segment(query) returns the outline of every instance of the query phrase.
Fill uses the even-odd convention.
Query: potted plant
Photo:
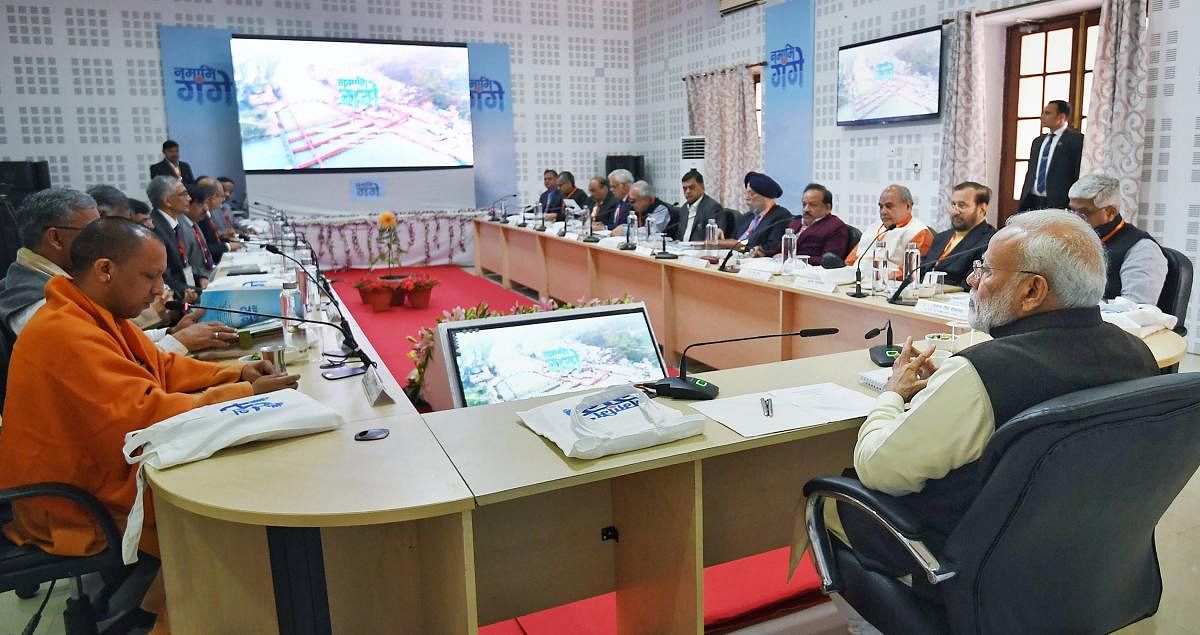
[[[410,306],[417,309],[423,309],[429,306],[432,290],[440,281],[428,275],[421,275],[417,276],[410,276],[401,281],[400,285],[408,295]]]
[[[366,304],[370,305],[373,312],[386,312],[391,308],[393,293],[398,283],[387,281],[374,277],[366,277],[356,282],[354,286],[358,289]]]
[[[398,217],[394,211],[382,211],[377,218],[378,231],[376,238],[379,250],[371,263],[384,265],[384,273],[379,279],[388,282],[399,282],[408,276],[396,273],[395,269],[399,267],[399,258],[406,250],[399,246],[398,229]],[[393,287],[392,306],[403,306],[406,292],[396,283]]]

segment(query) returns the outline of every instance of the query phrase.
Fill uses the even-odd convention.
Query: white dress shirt
[[[1168,270],[1168,263],[1159,245],[1150,239],[1141,239],[1129,248],[1122,263],[1119,274],[1121,282],[1121,296],[1140,304],[1156,305],[1163,288]]]

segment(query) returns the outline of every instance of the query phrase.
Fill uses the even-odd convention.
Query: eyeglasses
[[[64,226],[58,225],[49,225],[44,227],[43,231],[53,228],[53,229],[68,230],[82,231],[85,227]]]
[[[1038,272],[1026,270],[1001,269],[986,265],[982,260],[975,260],[972,264],[972,274],[978,279],[982,279],[986,274],[990,275],[993,271],[1003,271],[1013,273],[1018,273],[1034,275],[1044,275]]]

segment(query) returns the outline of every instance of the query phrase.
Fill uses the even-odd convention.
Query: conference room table
[[[918,312],[913,306],[890,304],[882,294],[856,299],[845,294],[854,285],[843,285],[832,291],[797,288],[789,277],[776,277],[766,282],[720,271],[714,266],[700,268],[690,259],[659,260],[643,252],[624,251],[559,235],[476,218],[476,273],[495,273],[506,288],[518,284],[536,292],[540,297],[572,302],[582,299],[619,297],[626,294],[645,303],[664,355],[673,364],[687,344],[701,341],[827,327],[841,329],[836,336],[805,338],[780,338],[692,348],[688,357],[713,368],[723,369],[852,350],[883,342],[883,336],[865,343],[864,334],[890,321],[899,344],[907,335],[919,339],[930,333],[950,331],[947,317]],[[1162,331],[1145,339],[1162,368],[1178,363],[1187,350],[1184,339],[1171,331]]]
[[[300,389],[341,413],[347,422],[341,429],[293,439],[255,443],[220,451],[211,458],[163,470],[149,470],[172,627],[178,633],[245,632],[320,632],[474,633],[483,625],[615,590],[619,633],[700,633],[703,629],[703,568],[790,544],[794,515],[804,482],[817,475],[839,473],[849,462],[860,418],[748,439],[706,417],[702,436],[593,460],[573,460],[523,426],[515,413],[563,396],[418,414],[384,366],[377,369],[395,404],[371,406],[357,379],[328,381],[318,377],[318,354],[309,361],[293,363],[288,370],[301,373]],[[721,387],[721,397],[828,381],[872,396],[875,392],[858,384],[857,373],[874,368],[860,339],[858,349],[697,374]],[[391,435],[380,441],[354,442],[355,431],[386,427]],[[370,341],[346,313],[357,340],[375,358]],[[691,414],[689,403],[662,398],[661,403]],[[331,329],[326,329],[322,351],[337,346]]]

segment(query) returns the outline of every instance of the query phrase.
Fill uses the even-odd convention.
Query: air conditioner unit
[[[685,136],[680,138],[681,160],[679,174],[681,177],[691,169],[695,169],[703,175],[705,171],[706,147],[706,138],[703,136]]]

